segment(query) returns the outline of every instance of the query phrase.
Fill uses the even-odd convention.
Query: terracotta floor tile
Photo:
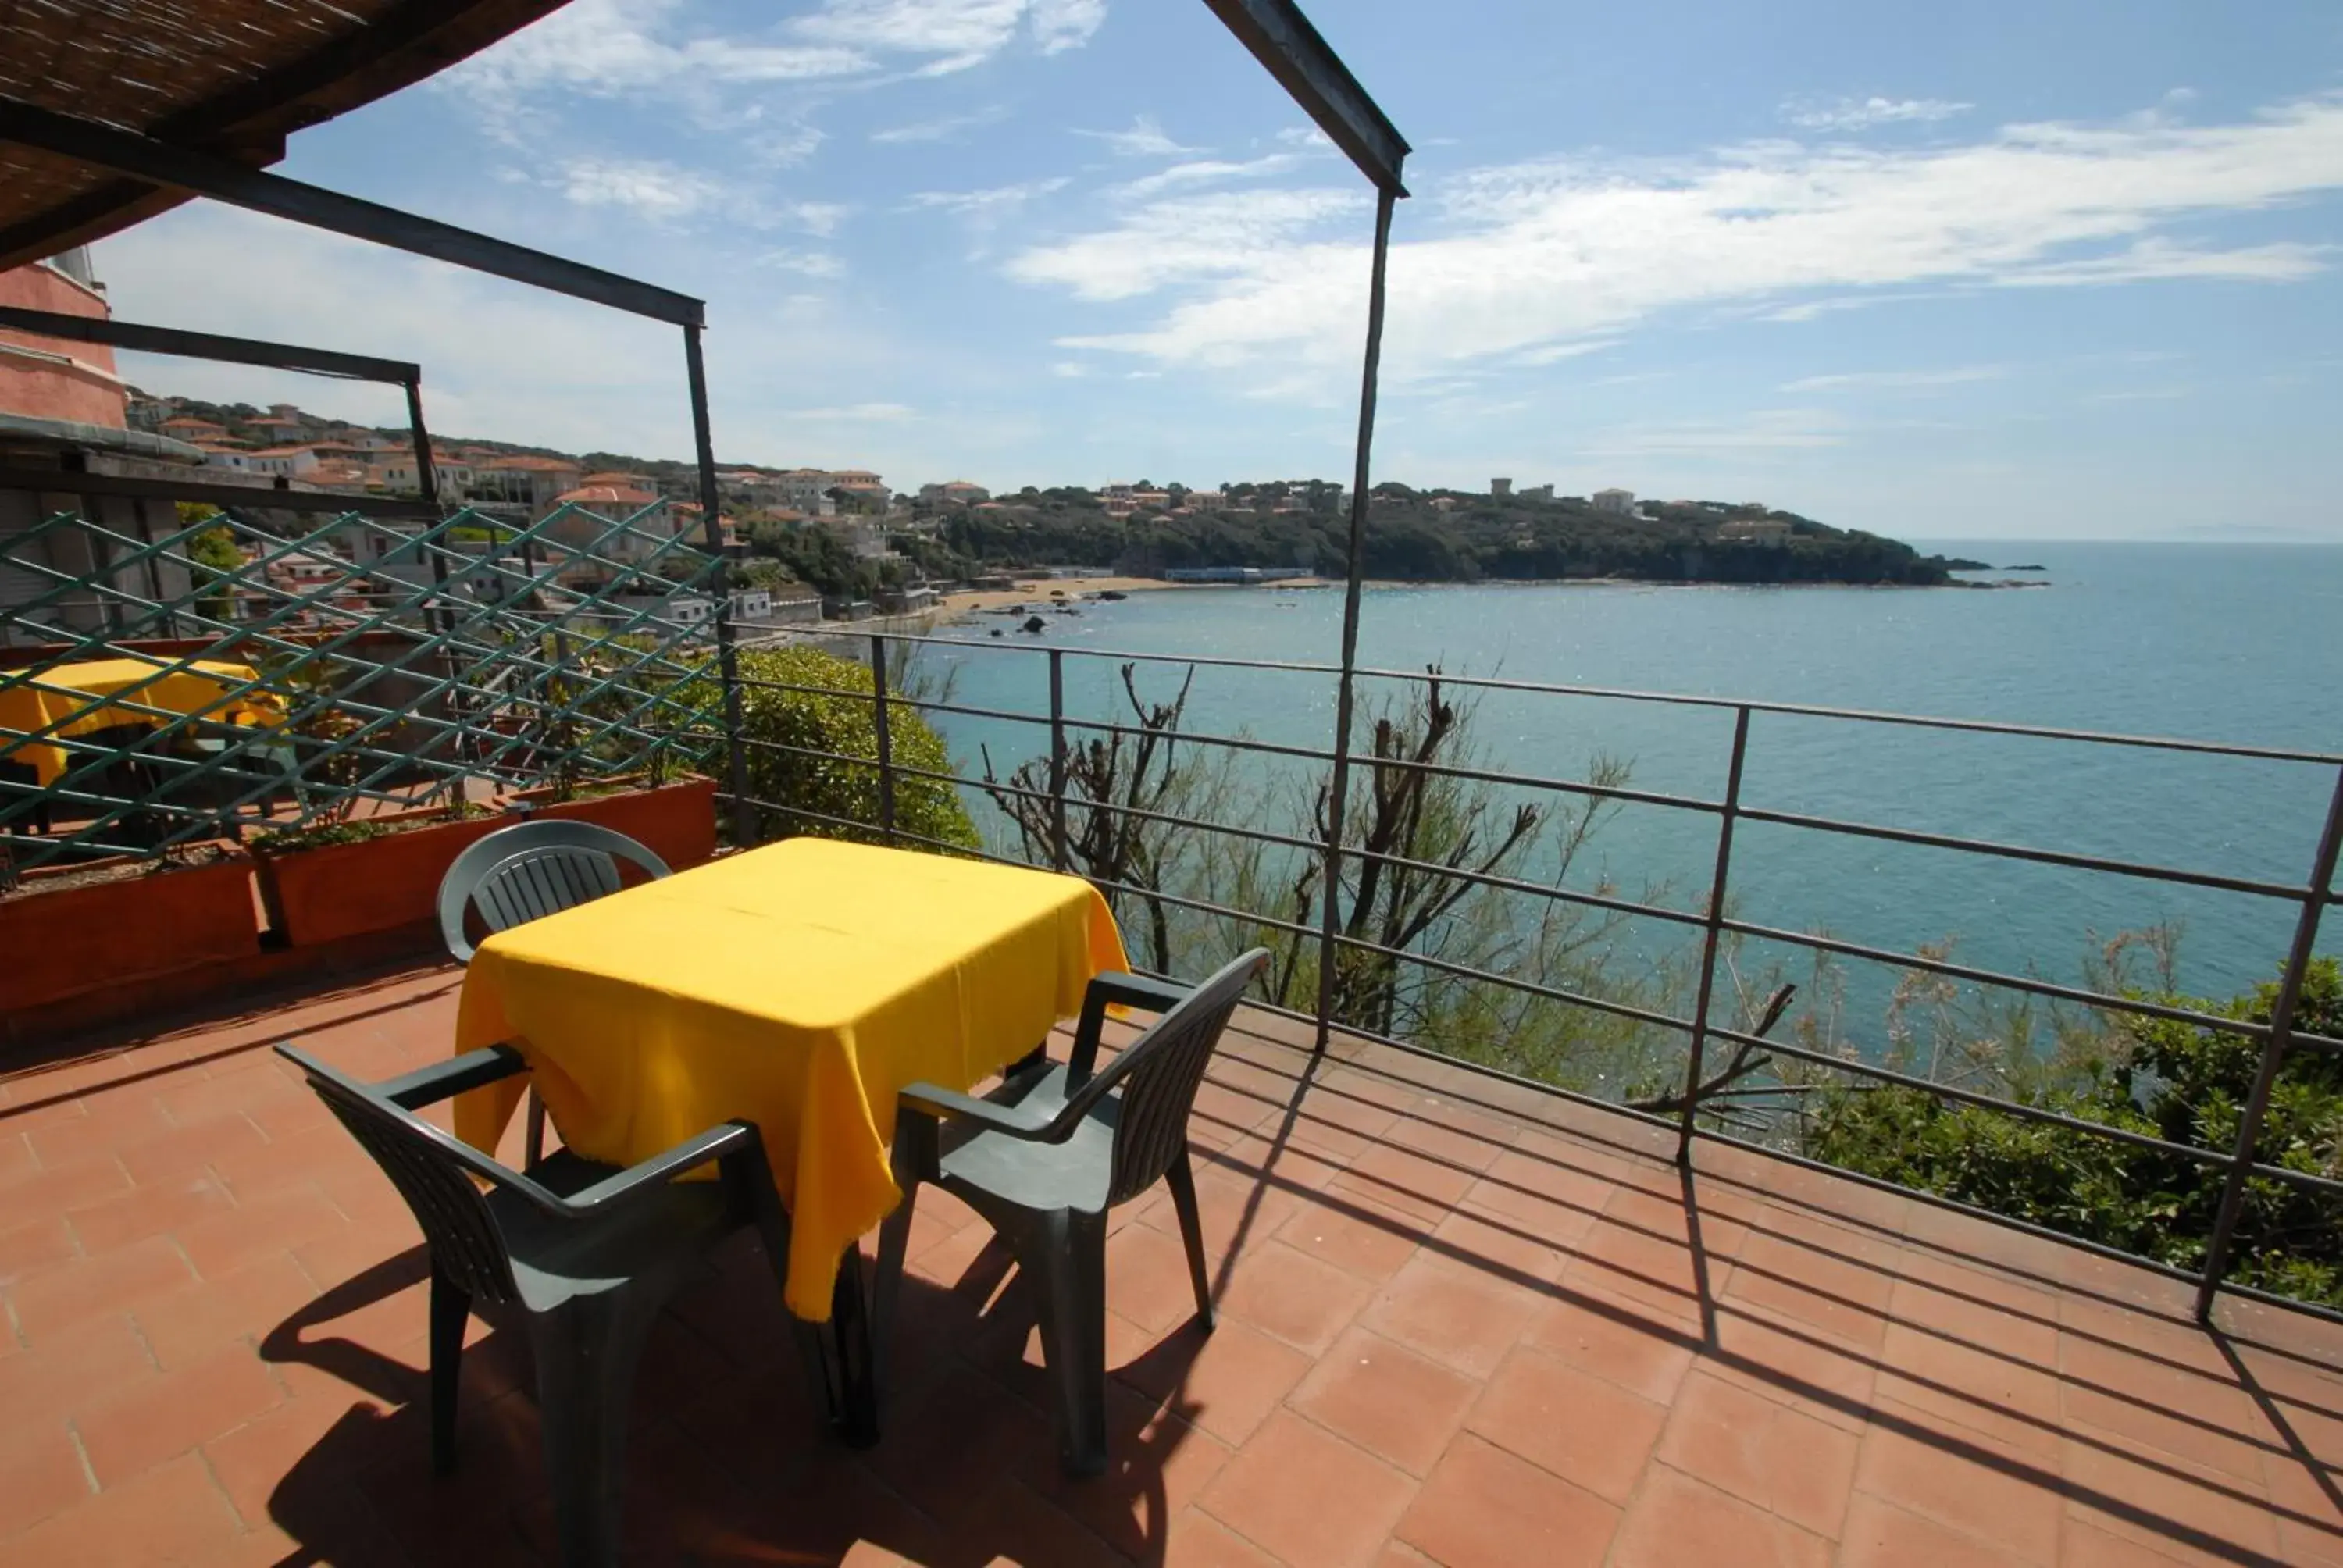
[[[1595,1296],[1581,1292],[1565,1292],[1533,1319],[1523,1341],[1648,1400],[1663,1403],[1671,1400],[1693,1364],[1698,1332],[1698,1322],[1661,1313],[1643,1303]]]
[[[233,1341],[249,1338],[256,1342],[317,1298],[317,1288],[288,1253],[262,1256],[226,1274],[159,1293],[132,1306],[132,1314],[158,1362],[166,1369],[179,1368]]]
[[[193,1280],[195,1276],[174,1241],[159,1235],[128,1244],[99,1257],[71,1261],[12,1284],[6,1293],[19,1330],[36,1348],[46,1336],[85,1322],[94,1315],[123,1311]]]
[[[1416,1490],[1413,1480],[1289,1412],[1274,1414],[1222,1469],[1200,1500],[1205,1510],[1232,1530],[1294,1568],[1339,1568],[1370,1562],[1406,1509]]]
[[[1885,1337],[1876,1391],[1879,1395],[1976,1430],[2011,1447],[2047,1456],[2056,1454],[2060,1442],[2061,1382],[2054,1370],[1899,1323],[1891,1323]]]
[[[1335,1190],[1357,1193],[1383,1206],[1437,1223],[1480,1179],[1477,1168],[1453,1164],[1400,1145],[1379,1142],[1353,1159],[1344,1173],[1333,1180]]]
[[[2225,1361],[2207,1372],[2174,1364],[2173,1356],[2217,1353],[2207,1335],[2166,1340],[2142,1319],[2132,1325],[2143,1337],[2138,1353],[2070,1333],[2062,1344],[2063,1412],[2066,1422],[2113,1433],[2127,1442],[2156,1447],[2189,1461],[2260,1480],[2264,1455],[2285,1446]]]
[[[1201,1222],[1207,1255],[1218,1260],[1232,1249],[1273,1234],[1303,1201],[1300,1196],[1271,1181],[1243,1179],[1226,1170],[1208,1167],[1198,1171],[1196,1180]],[[1139,1209],[1137,1219],[1176,1239],[1180,1234],[1176,1210],[1167,1189],[1161,1189]]]
[[[1661,1462],[1819,1535],[1837,1539],[1853,1482],[1859,1445],[1856,1436],[1705,1373],[1694,1372],[1679,1392],[1656,1452]]]
[[[239,1203],[231,1211],[212,1213],[176,1228],[178,1244],[201,1276],[216,1279],[259,1258],[282,1254],[337,1234],[349,1224],[341,1211],[316,1188],[291,1187]]]
[[[2104,1442],[2069,1439],[2065,1445],[2064,1470],[2068,1493],[2067,1514],[2109,1534],[2143,1545],[2184,1563],[2237,1562],[2242,1553],[2278,1559],[2281,1545],[2267,1490],[2259,1484],[2223,1472],[2197,1466],[2155,1450],[2121,1451]]]
[[[66,1217],[84,1253],[95,1256],[139,1240],[170,1232],[211,1215],[233,1210],[235,1204],[224,1183],[207,1171],[195,1170],[112,1195],[99,1201],[67,1211]]]
[[[915,1406],[890,1420],[885,1439],[870,1457],[877,1476],[932,1518],[949,1526],[967,1521],[1003,1469],[1020,1469],[1057,1452],[1048,1417],[970,1371],[950,1371]]]
[[[74,1232],[58,1217],[44,1216],[0,1232],[0,1289],[25,1276],[66,1262],[80,1255]]]
[[[1330,1349],[1290,1397],[1291,1407],[1400,1468],[1418,1476],[1430,1473],[1482,1391],[1481,1384],[1375,1334],[1354,1327]]]
[[[0,1358],[0,1410],[18,1427],[64,1423],[76,1409],[96,1400],[111,1397],[160,1376],[149,1350],[126,1314],[101,1313],[45,1337],[40,1344]]]
[[[377,1419],[386,1413],[354,1392],[343,1401],[314,1398],[293,1400],[203,1443],[204,1453],[217,1482],[247,1526],[265,1523],[270,1516],[270,1500],[287,1474],[301,1467],[316,1473],[333,1466],[335,1446],[326,1442],[354,1409],[371,1410]],[[355,1473],[357,1454],[344,1473]],[[323,1459],[305,1465],[314,1452]]]
[[[1827,1568],[1833,1553],[1829,1542],[1699,1481],[1663,1465],[1655,1466],[1624,1518],[1610,1562],[1612,1568],[1676,1568],[1680,1564],[1732,1563],[1738,1568]]]
[[[1312,1357],[1239,1320],[1224,1318],[1207,1336],[1192,1322],[1151,1344],[1134,1360],[1120,1362],[1109,1356],[1115,1376],[1224,1442],[1244,1442],[1312,1367]]]
[[[1271,1241],[1247,1252],[1238,1264],[1221,1297],[1221,1310],[1228,1316],[1248,1323],[1312,1355],[1322,1353],[1354,1319],[1373,1292],[1369,1283],[1280,1241]]]
[[[1142,1560],[1162,1553],[1172,1520],[1182,1513],[1221,1471],[1233,1451],[1214,1437],[1126,1388],[1111,1385],[1109,1392],[1109,1467],[1102,1475],[1076,1481],[1066,1478],[1053,1453],[1034,1458],[1022,1472],[1023,1482],[1033,1493],[1124,1555]]]
[[[12,1213],[21,1215],[61,1215],[72,1208],[93,1204],[131,1190],[132,1182],[121,1162],[110,1150],[91,1150],[64,1163],[41,1168],[13,1181],[1,1192]]]
[[[2318,1568],[2343,1568],[2343,1467],[2324,1468],[2317,1473],[2298,1462],[2273,1459],[2267,1470],[2268,1490],[2281,1544],[2280,1555],[2291,1563],[2316,1564]]]
[[[146,1185],[208,1165],[217,1159],[266,1145],[265,1137],[249,1120],[239,1114],[227,1114],[173,1130],[116,1151],[132,1181]]]
[[[2007,1552],[1928,1518],[1895,1506],[1859,1491],[1853,1496],[1845,1518],[1839,1559],[1841,1568],[2006,1568],[2013,1560]]]
[[[1617,1508],[1497,1447],[1466,1434],[1453,1445],[1399,1525],[1400,1537],[1447,1568],[1567,1568],[1602,1563],[1619,1523]]]
[[[2056,1562],[2061,1500],[2058,1463],[2008,1450],[1966,1430],[1932,1422],[1919,1412],[1882,1402],[1875,1423],[1865,1437],[1856,1473],[1856,1489],[1988,1543],[2019,1562],[2047,1564]]]
[[[100,1487],[108,1488],[263,1415],[283,1402],[284,1392],[263,1364],[245,1347],[234,1345],[157,1379],[75,1412],[75,1423]]]
[[[1350,1273],[1380,1284],[1410,1259],[1433,1226],[1427,1221],[1384,1208],[1356,1193],[1330,1191],[1305,1203],[1280,1228],[1277,1239]]]
[[[1235,1533],[1201,1509],[1192,1507],[1174,1519],[1166,1553],[1162,1560],[1163,1568],[1281,1568],[1277,1560]]]
[[[1615,1504],[1624,1504],[1633,1493],[1668,1415],[1665,1408],[1578,1370],[1545,1352],[1521,1346],[1493,1373],[1466,1422],[1473,1432]]]
[[[1564,1254],[1508,1217],[1456,1210],[1443,1219],[1424,1243],[1429,1250],[1457,1261],[1527,1284],[1548,1284],[1562,1273],[1565,1261]]]
[[[1893,1321],[1931,1330],[1972,1345],[1995,1348],[2032,1365],[2055,1369],[2058,1362],[2058,1302],[2054,1294],[1987,1268],[1953,1264],[1935,1253],[1914,1251],[1899,1261],[1899,1280],[1889,1302],[1888,1315]]]
[[[1751,1235],[1737,1256],[1734,1271],[1723,1292],[1726,1299],[1746,1302],[1774,1315],[1810,1323],[1837,1339],[1875,1350],[1885,1332],[1887,1305],[1897,1278],[1882,1268],[1845,1261],[1830,1252],[1761,1231]]]
[[[1878,1361],[1875,1352],[1836,1340],[1808,1323],[1771,1321],[1744,1302],[1719,1309],[1715,1318],[1716,1344],[1702,1352],[1702,1364],[1716,1376],[1793,1405],[1822,1420],[1855,1431],[1863,1427],[1876,1391]]]
[[[1493,1372],[1546,1303],[1548,1297],[1500,1277],[1426,1252],[1411,1261],[1379,1292],[1361,1320],[1363,1325],[1472,1377],[1484,1378]]]
[[[1108,1237],[1106,1267],[1108,1300],[1113,1309],[1151,1332],[1164,1332],[1193,1317],[1197,1306],[1183,1244],[1178,1239],[1146,1225],[1126,1224]],[[931,1257],[951,1253],[958,1241],[935,1250]]]
[[[79,1451],[62,1420],[26,1420],[12,1411],[8,1429],[0,1432],[0,1555],[5,1555],[6,1538],[88,1498],[93,1492]]]
[[[1596,1223],[1574,1251],[1563,1278],[1568,1285],[1610,1296],[1623,1296],[1648,1302],[1664,1309],[1681,1312],[1696,1310],[1704,1300],[1714,1302],[1730,1281],[1731,1261],[1712,1251],[1695,1252],[1684,1242],[1604,1221]]]
[[[199,1561],[204,1555],[225,1549],[241,1532],[241,1523],[198,1454],[190,1452],[54,1515],[24,1533],[0,1543],[0,1563],[11,1564],[139,1564]]]

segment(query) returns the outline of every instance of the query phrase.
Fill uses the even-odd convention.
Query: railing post
[[[1370,501],[1371,459],[1385,304],[1389,239],[1396,197],[1393,187],[1379,190],[1371,269],[1367,325],[1348,538],[1347,567],[1333,754],[1322,874],[1319,975],[1313,1052],[1322,1054],[1330,1041],[1338,931],[1337,895],[1346,801],[1363,567],[1363,537]]]
[[[1064,720],[1062,652],[1053,648],[1048,651],[1051,738],[1050,789],[1051,810],[1052,865],[1061,873],[1070,870],[1071,863],[1065,792],[1068,772],[1068,763]]]
[[[1702,961],[1689,1044],[1684,1104],[1681,1111],[1677,1161],[1688,1164],[1692,1142],[1696,1133],[1697,1091],[1704,1070],[1704,1046],[1723,923],[1733,840],[1737,819],[1751,712],[1747,706],[1737,706],[1727,781],[1719,824],[1714,878],[1704,923]]]
[[[874,724],[878,776],[880,828],[886,843],[894,844],[896,834],[894,779],[891,763],[887,658],[884,635],[873,634],[870,638],[870,663],[874,690]]]
[[[717,574],[709,588],[733,809],[735,847],[749,848],[757,836],[757,812],[750,803],[743,708],[729,609],[729,583],[724,561],[719,489],[716,477],[708,394],[699,327],[689,324],[683,327],[705,547]]]
[[[2214,1302],[2226,1270],[2262,1126],[2288,1043],[2304,980],[2313,957],[2325,905],[2330,900],[2339,849],[2343,847],[2343,770],[2339,770],[2298,919],[2293,944],[2274,1000],[2262,1060],[2241,1121],[2199,1284],[2195,1311],[2198,1322],[2209,1324]]]

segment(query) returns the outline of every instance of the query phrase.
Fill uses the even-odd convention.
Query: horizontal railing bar
[[[1712,1025],[1709,1033],[1715,1038],[1889,1083],[2024,1120],[2052,1125],[2144,1149],[2176,1154],[2210,1165],[2228,1165],[2231,1156],[2219,1151],[2173,1142],[2160,1138],[1922,1078],[1854,1059],[1841,1058],[1788,1042],[1763,1038],[1735,1030]]]
[[[2247,1169],[2250,1175],[2267,1177],[2318,1191],[2343,1194],[2343,1179],[2318,1172],[2299,1171],[2256,1161],[2248,1162]]]
[[[935,699],[915,698],[898,691],[890,691],[888,703],[929,711],[942,712],[1047,727],[1051,720],[1044,715],[952,704]]]
[[[2001,721],[1958,719],[1775,701],[1538,682],[1455,674],[1363,668],[1354,672],[1360,677],[1473,687],[1483,689],[1733,710],[1745,708],[1754,712],[2048,739],[2319,765],[2343,765],[2343,754],[2174,738],[2085,730]]]
[[[1108,721],[1082,719],[1068,716],[1061,720],[1067,728],[1139,738],[1153,734],[1167,746],[1192,744],[1241,751],[1289,757],[1308,761],[1330,761],[1330,752],[1244,738],[1222,736],[1201,732],[1149,730]]]
[[[875,759],[858,757],[844,753],[823,749],[801,747],[757,736],[744,734],[739,738],[741,745],[759,750],[805,757],[819,760],[832,760],[860,768],[875,769],[880,766]]]
[[[1158,891],[1093,876],[1084,878],[1096,887],[1148,900],[1158,900],[1172,906],[1234,920],[1265,929],[1278,930],[1307,938],[1316,933],[1310,928],[1272,917],[1263,916],[1204,900]]]
[[[875,825],[754,797],[737,797],[727,791],[719,790],[711,799],[725,804],[746,804],[755,809],[778,811],[844,828],[872,833],[879,831]]]
[[[2133,1264],[2177,1281],[2198,1282],[2201,1274],[2157,1260],[1923,1189],[1908,1186],[1754,1141],[1699,1127],[1696,1137],[1821,1174],[1836,1177],[1881,1192],[1904,1196],[2043,1240],[2069,1246],[2108,1260]]]
[[[1463,978],[1600,1011],[1659,1027],[1669,1028],[1689,1034],[1694,1027],[1688,1020],[1601,998],[1497,974],[1434,957],[1338,934],[1334,940],[1337,945],[1422,965]]]
[[[801,685],[743,674],[737,677],[737,684],[743,687],[816,696],[830,696],[873,705],[877,699],[873,692],[835,688]],[[911,698],[890,689],[886,699],[890,705],[900,705],[990,719],[1047,725],[1047,718],[1011,711],[949,705]]]
[[[1396,768],[1449,778],[1580,795],[1600,799],[1716,814],[1725,809],[1722,801],[1533,775],[1525,775],[1414,759],[1353,753],[1349,760],[1354,768]]]
[[[2247,1301],[2296,1311],[2332,1322],[2343,1323],[2343,1310],[2309,1299],[2289,1296],[2243,1283],[2231,1279],[2224,1279],[2217,1287],[2219,1292]]]
[[[2024,846],[1744,806],[1739,814],[1745,820],[2040,863],[2300,902],[2311,895],[2301,887]]]
[[[0,466],[0,491],[204,502],[218,506],[337,514],[357,513],[372,517],[438,519],[444,508],[427,502],[334,492],[279,489],[233,484],[48,469],[11,465]]]
[[[1694,927],[1704,924],[1704,916],[1646,903],[1474,870],[1468,868],[1450,867],[1347,845],[1343,854],[1439,876],[1636,917],[1646,917]]]
[[[1775,701],[1517,680],[1442,672],[1437,678],[1443,684],[1727,710],[1745,708],[1755,712],[2013,736],[2320,765],[2343,765],[2343,754],[2163,737],[2136,735]],[[1253,660],[1060,646],[1057,650],[1069,656],[1113,660],[1267,669],[1283,672],[1338,675],[1340,667],[1288,661]],[[880,633],[890,640],[990,652],[1047,653],[1049,647],[1029,644],[993,644],[970,638]],[[1355,673],[1360,677],[1423,682],[1434,678],[1428,672],[1362,667]],[[787,628],[813,636],[809,628]]]
[[[1115,661],[1189,665],[1208,668],[1246,668],[1281,672],[1339,675],[1339,666],[1198,655],[1176,655],[1033,643],[1002,642],[998,645],[971,638],[946,638],[910,633],[884,632],[866,633],[805,627],[772,628],[776,633],[813,638],[876,637],[891,642],[993,653],[1048,653],[1053,649],[1068,656]]]
[[[2106,993],[1845,940],[1726,918],[1718,922],[1723,930],[1758,939],[1787,943],[2009,990],[2076,1002],[2091,1008],[2128,1012],[2223,1030],[2253,1039],[2265,1039],[2269,1031],[2268,1023],[2230,1018],[2178,1006]]]

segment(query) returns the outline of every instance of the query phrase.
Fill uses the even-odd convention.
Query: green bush
[[[743,650],[737,655],[744,684],[740,692],[751,798],[857,824],[851,828],[776,810],[759,810],[764,837],[808,834],[880,842],[877,746],[871,670],[851,659],[803,645],[779,648]],[[940,780],[897,772],[894,786],[896,827],[904,834],[970,849],[981,841],[955,787]],[[891,760],[899,766],[950,774],[952,765],[943,742],[915,709],[894,705],[889,711]],[[850,696],[782,690],[746,680],[827,689]],[[724,765],[719,752],[709,764],[722,778]]]
[[[2203,1267],[2226,1173],[2222,1167],[1977,1108],[1946,1104],[1918,1090],[1885,1086],[1841,1088],[1819,1098],[1805,1134],[1805,1151],[1815,1158],[2181,1267]],[[2023,1097],[2029,1102],[2095,1121],[2226,1153],[2232,1150],[2262,1055],[2258,1040],[2168,1020],[2131,1019],[2101,1036],[2101,1048],[2072,1062],[2056,1085]],[[2248,1181],[2230,1258],[2231,1280],[2308,1300],[2343,1306],[2343,1197],[2270,1178]],[[2263,1163],[2343,1179],[2343,1055],[2300,1049],[2288,1053],[2276,1084],[2258,1144]],[[2343,1036],[2343,968],[2323,958],[2310,967],[2294,1020],[2297,1032]],[[2224,1005],[2178,997],[2160,999],[2234,1019],[2268,1023],[2278,987],[2270,982]]]

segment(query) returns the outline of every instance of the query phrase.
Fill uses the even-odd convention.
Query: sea
[[[1617,696],[1566,696],[1457,686],[1463,676],[1668,696],[1720,698],[2343,754],[2343,547],[1928,541],[1923,548],[2042,571],[1973,574],[2042,585],[1996,589],[1765,588],[1615,584],[1375,586],[1364,592],[1359,648],[1363,668],[1448,676],[1443,697],[1465,706],[1475,768],[1557,780],[1622,767],[1634,789],[1714,799],[1726,789],[1734,711]],[[1756,711],[1752,718],[1740,799],[1749,807],[2300,887],[2309,876],[2338,767]],[[2167,931],[2179,985],[2193,994],[2227,998],[2274,975],[2294,936],[2298,901],[1746,820],[1737,826],[1727,889],[1731,912],[1761,924],[2075,984],[2124,932]],[[1332,676],[1182,664],[1201,658],[1334,665],[1340,653],[1341,591],[1270,587],[1141,593],[1048,618],[1038,637],[985,617],[945,632],[969,646],[924,650],[918,668],[958,704],[1046,716],[1048,647],[1065,650],[1066,711],[1077,718],[1131,722],[1114,653],[1134,654],[1141,697],[1166,702],[1191,678],[1183,730],[1323,749],[1332,743],[1335,687]],[[1716,816],[1639,803],[1599,811],[1564,884],[1697,910],[1716,861]],[[1249,827],[1302,832],[1312,764],[1273,758],[1242,761],[1223,809]],[[1047,729],[1010,720],[947,716],[937,721],[966,776],[1045,752]],[[1616,939],[1654,964],[1694,933],[1633,921]],[[1493,786],[1491,822],[1525,800],[1550,813],[1583,809],[1567,794]],[[1855,960],[1836,981],[1875,1010],[1896,971]],[[1404,702],[1409,682],[1373,676],[1360,683],[1365,719]],[[1010,823],[978,790],[968,791],[981,829],[1000,847],[1016,844]],[[1797,955],[1745,943],[1736,968],[1795,972]],[[2330,911],[2318,948],[2343,953],[2343,911]]]

